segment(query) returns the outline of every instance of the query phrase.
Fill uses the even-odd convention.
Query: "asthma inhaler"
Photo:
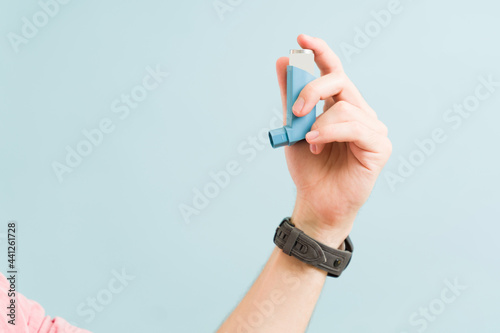
[[[314,72],[314,55],[312,50],[304,49],[298,50],[290,50],[289,61],[287,68],[287,107],[286,126],[269,131],[269,136],[270,142],[273,148],[277,148],[287,145],[292,145],[301,140],[305,139],[305,135],[309,132],[316,119],[316,106],[306,115],[302,117],[295,116],[292,111],[292,107],[301,91],[307,84],[315,79]]]

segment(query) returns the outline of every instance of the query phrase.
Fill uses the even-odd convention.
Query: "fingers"
[[[336,54],[332,51],[325,41],[321,39],[302,34],[298,36],[297,41],[302,48],[307,49],[311,49],[314,53],[316,63],[321,72],[321,75],[329,74],[335,71],[343,71],[342,65],[340,60]]]
[[[287,96],[286,98],[287,90],[287,67],[289,63],[289,58],[287,57],[281,57],[277,60],[276,65],[276,69],[277,75],[280,91],[281,98],[283,111],[283,120],[285,126],[286,118],[286,106]]]
[[[326,42],[321,39],[302,34],[296,39],[301,47],[313,50],[316,62],[321,72],[322,77],[318,79],[321,82],[315,82],[316,80],[308,84],[302,91],[296,101],[293,109],[295,116],[303,116],[309,113],[313,107],[317,104],[320,99],[324,99],[330,105],[334,102],[344,100],[363,109],[374,116],[376,115],[366,102],[354,84],[348,79],[343,70],[341,62],[337,55],[329,48]],[[333,96],[333,99],[328,98]]]
[[[314,145],[330,143],[331,142],[347,142],[354,143],[357,147],[366,152],[377,153],[381,154],[387,152],[390,144],[389,140],[386,136],[379,134],[362,123],[357,121],[346,122],[329,124],[310,132],[306,135],[306,139],[309,143]],[[358,159],[361,163],[363,161],[359,158]]]
[[[344,101],[340,101],[335,104],[329,109],[317,118],[311,129],[313,131],[328,125],[332,124],[348,122],[357,122],[362,124],[371,130],[383,136],[387,136],[388,132],[387,127],[380,121],[378,119],[371,116],[359,108]],[[314,152],[312,153],[318,154],[323,151],[325,144],[323,143],[316,143]]]
[[[327,74],[309,83],[303,88],[292,107],[292,110],[296,116],[304,116],[309,113],[312,109],[319,101],[338,94],[342,91],[344,84],[345,76],[341,75]]]
[[[376,118],[371,117],[371,116],[358,107],[344,101],[341,101],[336,103],[319,117],[313,125],[312,130],[322,127],[329,124],[336,123],[355,121],[362,123],[372,130],[382,135],[387,136],[388,132],[387,128],[381,121]]]
[[[345,101],[358,107],[375,116],[374,113],[364,100],[364,99],[344,73],[330,73],[314,80],[304,87],[297,98],[292,108],[293,111],[296,116],[304,116],[309,113],[312,109],[320,100],[324,100],[333,96],[335,101]]]
[[[388,132],[386,126],[381,122],[354,105],[342,101],[335,104],[335,105],[320,116],[313,125],[311,131],[306,136],[306,140],[311,145],[310,149],[315,154],[319,154],[323,151],[326,144],[333,142],[346,142],[351,143],[351,150],[355,157],[364,165],[369,168],[367,161],[372,160],[375,156],[380,160],[386,160],[390,155],[392,148],[390,141],[387,137]]]

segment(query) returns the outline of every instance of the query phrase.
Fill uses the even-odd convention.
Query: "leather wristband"
[[[349,237],[345,240],[345,250],[334,249],[323,244],[315,240],[296,227],[291,221],[288,216],[280,224],[276,230],[274,237],[274,242],[278,248],[282,249],[285,254],[295,257],[301,261],[328,272],[328,276],[335,277],[339,277],[348,265],[352,255],[353,249],[353,245]]]

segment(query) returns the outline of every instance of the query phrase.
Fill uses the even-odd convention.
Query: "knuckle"
[[[368,105],[367,110],[374,118],[378,120],[378,117],[376,112],[369,106]]]
[[[348,102],[344,101],[340,101],[336,103],[335,102],[335,107],[339,112],[344,113],[349,112],[350,110],[350,104]]]
[[[341,83],[342,86],[344,87],[348,85],[349,82],[350,84],[350,80],[346,73],[343,70],[336,73],[335,74],[337,78]]]
[[[387,136],[388,134],[388,127],[383,123],[381,123],[382,132],[384,136]]]
[[[387,148],[389,156],[391,154],[393,150],[393,146],[391,140],[387,138]]]
[[[316,39],[318,43],[322,49],[323,51],[324,49],[329,47],[327,43],[322,38],[316,37]]]
[[[392,153],[393,149],[393,146],[391,141],[386,137],[385,140],[384,148],[383,153],[387,160],[389,158]]]
[[[303,88],[300,94],[300,95],[310,97],[315,97],[318,93],[318,89],[317,84],[313,81],[312,81]]]
[[[329,135],[327,134],[335,133],[336,131],[336,124],[329,124],[325,126],[324,126],[319,130],[320,134]]]
[[[354,134],[358,136],[362,134],[363,134],[363,126],[360,122],[356,121],[352,121],[351,123],[351,127]]]
[[[314,85],[314,81],[308,83],[300,93],[301,96],[309,96],[313,95],[316,90],[317,89],[315,83]]]

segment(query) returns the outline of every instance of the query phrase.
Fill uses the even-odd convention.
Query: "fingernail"
[[[315,130],[314,131],[310,131],[310,132],[306,134],[306,138],[309,142],[309,140],[313,140],[317,138],[319,136],[319,132]]]
[[[310,149],[312,153],[316,153],[317,148],[316,144],[311,144],[310,147]]]
[[[295,114],[299,114],[302,110],[304,106],[305,102],[305,100],[301,97],[299,97],[295,102],[292,108],[292,109]]]

